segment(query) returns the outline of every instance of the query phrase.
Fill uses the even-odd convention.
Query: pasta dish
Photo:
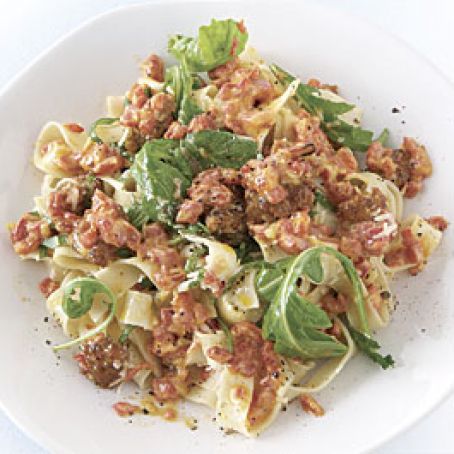
[[[227,18],[199,28],[197,38],[173,34],[167,48],[176,63],[168,66],[154,53],[142,62],[140,76],[124,96],[108,96],[106,114],[86,129],[78,123],[47,122],[38,135],[33,156],[35,166],[44,174],[40,194],[34,198],[33,208],[10,226],[11,243],[19,257],[46,263],[50,272],[39,284],[48,311],[68,338],[52,349],[71,352],[83,376],[102,388],[115,388],[126,382],[134,382],[160,404],[184,399],[212,407],[217,425],[227,432],[239,432],[251,438],[261,433],[290,401],[297,399],[304,410],[320,417],[325,411],[314,395],[329,385],[358,351],[385,370],[395,364],[391,354],[382,354],[373,333],[388,324],[395,303],[390,284],[395,273],[419,274],[440,242],[448,222],[440,216],[403,215],[404,199],[417,196],[433,169],[425,146],[406,136],[398,148],[390,147],[387,128],[377,135],[361,126],[362,110],[339,96],[337,86],[310,79],[305,82],[275,64],[266,64],[248,43],[248,33],[244,23]],[[113,407],[122,416],[142,411],[141,406],[121,401]]]

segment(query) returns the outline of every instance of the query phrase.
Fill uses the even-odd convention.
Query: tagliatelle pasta
[[[69,340],[53,347],[58,351],[72,349],[81,373],[99,387],[114,388],[133,380],[157,405],[185,399],[209,407],[221,429],[255,438],[274,422],[282,408],[299,397],[304,408],[324,412],[314,395],[323,402],[323,390],[332,383],[358,351],[385,369],[394,366],[392,355],[381,355],[374,331],[388,326],[394,307],[391,278],[398,272],[420,273],[439,245],[448,222],[442,217],[405,216],[404,199],[417,195],[433,168],[425,147],[407,136],[399,148],[387,147],[387,129],[377,136],[361,126],[362,110],[341,97],[336,86],[293,76],[275,64],[268,65],[247,42],[248,34],[244,24],[228,18],[200,27],[197,38],[173,35],[167,48],[179,63],[167,68],[159,56],[152,54],[141,65],[142,74],[124,95],[107,97],[107,113],[86,128],[76,123],[47,122],[39,134],[33,154],[34,164],[44,175],[40,194],[34,198],[34,207],[11,226],[11,242],[20,258],[41,261],[49,267],[49,276],[39,284],[48,310]],[[124,405],[114,407],[124,417]]]

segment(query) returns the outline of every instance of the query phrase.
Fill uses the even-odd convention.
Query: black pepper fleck
[[[400,113],[400,110],[398,108],[394,107],[392,109],[392,113]]]
[[[45,342],[47,345],[51,345],[51,341],[49,340],[45,340]]]

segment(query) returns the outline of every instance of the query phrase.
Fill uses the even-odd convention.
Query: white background
[[[92,16],[116,6],[139,2],[128,0],[72,0],[0,0],[0,90],[20,70],[57,39]],[[317,0],[321,3],[350,12],[377,24],[386,30],[402,38],[432,61],[444,74],[454,81],[454,2],[449,0]],[[373,454],[422,453],[454,453],[451,430],[454,425],[454,396],[421,422]],[[45,452],[29,439],[0,411],[0,453],[44,454]],[[421,96],[428,92],[430,80],[426,86],[421,87]],[[8,365],[2,365],[1,373],[8,373]],[[377,69],[379,70],[380,56],[377,56]],[[0,152],[7,153],[7,149]]]

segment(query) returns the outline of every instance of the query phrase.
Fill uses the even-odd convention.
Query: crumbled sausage
[[[400,148],[395,150],[383,147],[379,142],[374,142],[367,151],[366,160],[368,169],[381,175],[385,178],[392,181],[403,191],[405,196],[410,198],[415,196],[422,188],[423,180],[432,174],[432,165],[427,152],[424,146],[419,144],[412,138],[405,137]]]
[[[238,244],[244,238],[247,231],[244,203],[244,192],[241,186],[241,174],[234,169],[214,168],[202,172],[195,178],[187,192],[190,198],[185,200],[180,207],[177,216],[177,222],[193,224],[203,215],[205,224],[210,231],[220,239]]]
[[[279,203],[275,204],[270,203],[265,197],[252,190],[246,190],[245,196],[246,206],[246,215],[248,225],[254,225],[273,222],[282,218],[287,218],[297,211],[300,211],[312,206],[314,198],[313,193],[309,187],[303,185],[299,186],[289,186],[287,190],[287,197]]]
[[[108,260],[113,250],[112,247],[127,247],[133,251],[137,251],[139,247],[141,237],[140,232],[126,220],[123,210],[120,205],[115,202],[105,194],[99,190],[95,190],[92,200],[92,205],[91,209],[85,211],[83,219],[78,224],[74,234],[76,249],[79,245],[88,250],[88,258],[99,264],[106,265],[105,260]],[[109,246],[100,246],[104,243]]]
[[[150,351],[167,363],[179,358],[183,358],[192,341],[192,336],[193,332],[209,320],[209,313],[203,304],[197,302],[191,292],[182,292],[177,294],[171,305],[161,308],[159,325],[153,329],[153,335],[151,344],[149,346]]]
[[[317,155],[323,155],[330,156],[334,154],[334,150],[325,133],[321,130],[320,123],[320,119],[317,117],[309,115],[305,110],[301,109],[298,114],[299,120],[295,123],[294,127],[296,138],[296,142],[307,145],[311,145],[315,147],[315,151]]]
[[[270,112],[266,110],[260,109],[260,105],[270,102],[277,94],[272,84],[261,76],[258,68],[239,68],[232,75],[229,80],[222,85],[216,97],[218,102],[219,112],[223,124],[237,134],[245,134],[255,138],[262,131],[271,127],[274,122],[274,115]]]
[[[176,219],[177,223],[190,224],[195,224],[204,211],[204,206],[202,202],[196,201],[190,199],[186,199],[181,205],[178,212]]]
[[[274,244],[278,245],[281,249],[289,254],[296,254],[308,248],[309,244],[306,238],[310,232],[310,218],[306,209],[295,213],[288,218],[283,218],[267,226],[260,225],[256,226],[250,225],[249,227],[253,235],[263,243]]]
[[[176,108],[173,96],[163,93],[158,93],[148,99],[146,89],[139,85],[133,88],[131,96],[131,104],[127,105],[120,121],[122,125],[136,129],[145,139],[161,138],[173,120],[173,114]]]
[[[184,280],[185,276],[184,267],[184,261],[182,257],[176,249],[169,246],[168,241],[169,239],[167,234],[159,224],[155,223],[144,227],[143,232],[143,241],[138,248],[137,253],[139,258],[143,260],[149,260],[156,265],[156,271],[154,271],[153,278],[159,288],[167,290],[171,290]]]
[[[212,113],[204,113],[194,117],[190,122],[188,126],[188,132],[193,133],[198,132],[204,130],[214,130],[218,129],[216,121]]]
[[[281,364],[278,356],[274,351],[273,343],[264,340],[260,329],[252,323],[246,322],[235,323],[231,328],[234,349],[232,354],[220,346],[208,348],[207,355],[214,360],[229,366],[233,372],[241,374],[247,377],[254,377],[254,391],[248,413],[248,421],[251,427],[258,426],[271,415],[276,403],[276,391],[286,379],[285,375],[281,370]]]
[[[307,394],[302,394],[299,399],[301,406],[305,412],[311,413],[315,416],[319,417],[324,415],[326,413],[325,412],[322,406],[311,396]]]
[[[91,198],[95,188],[100,186],[98,180],[92,181],[84,177],[78,177],[76,178],[63,180],[54,190],[50,192],[48,200],[48,212],[55,226],[56,230],[60,232],[68,233],[72,232],[80,219],[80,217],[91,204]]]
[[[259,374],[264,370],[268,372],[272,372],[279,368],[279,360],[273,349],[271,342],[263,339],[261,330],[251,322],[240,322],[235,324],[231,327],[234,349],[232,355],[226,350],[219,347],[212,347],[208,349],[207,355],[214,360],[219,362],[228,364],[234,372],[250,377]]]
[[[372,188],[371,192],[356,190],[352,197],[349,199],[340,203],[337,207],[337,211],[339,216],[342,221],[357,222],[372,220],[378,215],[386,210],[386,199],[382,192],[377,188]]]
[[[163,61],[160,57],[155,54],[151,54],[141,65],[147,77],[159,82],[164,82],[164,78],[165,66]]]
[[[108,388],[118,385],[122,378],[128,356],[127,349],[102,333],[101,333],[87,340],[80,345],[80,352],[74,356],[79,365],[80,372],[99,387]]]
[[[178,398],[179,396],[178,390],[170,377],[164,377],[162,378],[154,378],[152,382],[152,387],[154,396],[160,401],[174,400]]]
[[[49,238],[52,234],[49,224],[37,214],[31,213],[25,213],[14,226],[10,234],[10,238],[16,253],[23,255],[28,254],[37,250],[44,239]]]
[[[125,158],[121,156],[118,149],[103,143],[93,143],[81,153],[80,164],[83,169],[87,172],[91,172],[97,175],[112,175],[118,172],[127,166],[127,162]]]
[[[118,416],[122,417],[131,416],[141,411],[140,407],[136,405],[133,405],[127,402],[118,402],[113,405],[113,409],[114,409]]]
[[[440,216],[433,216],[428,218],[425,220],[435,228],[442,232],[447,229],[448,225],[447,221],[444,217]]]
[[[177,121],[173,121],[168,128],[164,135],[165,140],[166,139],[182,139],[187,135],[188,131],[188,126],[184,125]]]
[[[381,221],[363,221],[351,225],[341,237],[340,244],[340,250],[355,261],[365,257],[378,256],[382,255],[387,249],[397,232],[397,227],[392,219],[392,225],[386,220]],[[388,228],[393,225],[392,229]]]
[[[398,240],[384,256],[385,264],[391,267],[398,267],[412,265],[409,269],[410,274],[415,275],[423,269],[425,262],[422,240],[414,234],[410,227],[406,227],[401,230]]]
[[[267,222],[272,222],[283,217],[287,217],[296,211],[300,211],[311,207],[314,199],[310,179],[312,169],[310,165],[304,161],[305,151],[304,147],[297,152],[293,152],[286,149],[277,149],[262,161],[258,160],[251,160],[242,167],[243,185],[246,190],[245,196],[246,200],[246,212],[248,224],[259,224]]]
[[[60,283],[51,279],[52,278],[48,277],[42,280],[39,284],[39,288],[44,297],[47,298],[55,291],[60,287]]]

